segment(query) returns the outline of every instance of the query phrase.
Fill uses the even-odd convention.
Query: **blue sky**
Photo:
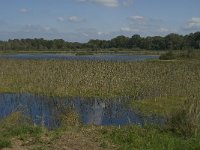
[[[68,41],[86,42],[91,39],[109,39],[119,35],[131,36],[134,34],[139,34],[142,36],[150,36],[159,35],[163,36],[173,32],[173,33],[186,34],[193,32],[200,31],[200,0],[0,0],[0,40],[5,40],[17,38],[41,38],[50,39],[61,38]]]

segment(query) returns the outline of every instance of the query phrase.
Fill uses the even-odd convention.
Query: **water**
[[[149,117],[145,117],[141,115],[138,111],[132,109],[129,104],[130,101],[128,97],[126,98],[117,98],[109,100],[105,100],[98,98],[93,98],[89,99],[79,98],[53,98],[42,96],[27,94],[0,94],[0,120],[15,112],[22,112],[26,116],[32,119],[33,122],[38,125],[43,125],[48,128],[56,128],[60,126],[60,117],[64,111],[65,113],[68,108],[72,109],[80,116],[80,121],[84,124],[107,125],[115,125],[138,124],[142,125],[145,123],[150,123],[159,124],[163,122],[163,120],[154,116]]]
[[[76,56],[60,54],[15,54],[11,55],[0,55],[0,58],[15,59],[26,59],[43,60],[50,60],[54,59],[59,60],[88,60],[105,61],[120,61],[125,62],[138,61],[142,61],[148,59],[155,59],[159,58],[159,56],[145,55],[113,55],[109,54],[101,55],[92,55]]]

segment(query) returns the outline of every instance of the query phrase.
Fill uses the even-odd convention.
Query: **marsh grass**
[[[196,97],[191,97],[190,99],[186,101],[184,105],[182,105],[182,109],[177,110],[177,112],[176,113],[172,113],[171,116],[168,116],[168,120],[167,125],[168,129],[176,133],[185,137],[192,136],[199,136],[200,134],[200,103],[199,99],[195,98]]]
[[[171,51],[170,51],[166,53],[161,55],[159,58],[161,60],[172,60],[177,58],[177,55],[175,54]]]
[[[165,116],[171,116],[171,115],[176,113],[182,109],[184,107],[186,99],[185,97],[157,97],[155,98],[139,100],[136,100],[132,102],[132,107],[139,110],[142,114],[146,116],[151,115],[156,115],[164,117]]]
[[[67,107],[67,108],[61,110],[65,110],[62,112],[62,116],[60,116],[61,120],[61,128],[63,128],[71,126],[79,126],[81,122],[80,123],[80,118],[78,114],[76,113],[74,109],[70,108]]]
[[[135,99],[148,99],[158,97],[187,97],[188,94],[199,92],[200,76],[200,62],[198,61],[161,62],[156,61],[154,62],[129,62],[125,63],[121,62],[108,62],[86,61],[58,61],[51,60],[47,61],[37,60],[6,60],[0,59],[0,92],[25,92],[45,95],[65,97],[66,96],[100,97],[130,96],[131,96]]]
[[[78,56],[82,56],[93,55],[96,53],[92,52],[78,52],[74,55]]]
[[[103,134],[122,149],[200,149],[199,122],[200,73],[200,61],[194,60],[186,61],[156,61],[134,62],[109,62],[87,61],[81,61],[27,60],[10,60],[0,59],[0,92],[12,92],[29,93],[63,97],[68,96],[97,97],[104,97],[129,96],[136,100],[137,106],[142,110],[146,110],[146,113],[160,114],[168,117],[168,123],[166,128],[148,127],[143,128],[138,126],[124,127],[120,129],[116,128],[107,128]],[[23,137],[38,136],[45,131],[39,128],[33,126],[25,127],[20,125],[14,126],[17,120],[12,122],[16,116],[5,123],[0,122],[0,139],[2,140],[4,134],[8,143],[12,136],[19,136]],[[78,119],[73,112],[65,112],[71,119],[71,121],[63,119],[63,123],[72,125],[76,124]],[[60,136],[64,129],[56,135]],[[3,145],[7,142],[2,141]]]
[[[200,138],[199,136],[195,137],[185,138],[178,136],[172,132],[170,131],[165,131],[161,128],[153,126],[146,126],[142,127],[138,126],[127,126],[120,129],[115,127],[109,129],[105,129],[103,133],[106,139],[110,140],[117,145],[118,145],[120,150],[147,150],[145,149],[154,150],[196,150],[200,148],[200,141],[199,143]]]
[[[169,51],[160,55],[159,59],[162,60],[200,60],[200,52],[198,50],[194,50],[190,49],[186,51]]]
[[[31,137],[37,138],[38,137],[43,133],[43,129],[41,127],[37,127],[33,126],[33,125],[30,121],[30,120],[23,116],[20,112],[15,112],[17,113],[14,113],[5,118],[0,121],[0,148],[11,147],[12,147],[12,139],[16,137],[17,139],[17,137],[21,139],[25,139],[26,140]]]
[[[66,110],[66,114],[61,117],[63,117],[62,121],[62,125],[59,129],[50,130],[42,126],[37,126],[33,124],[30,120],[21,113],[19,112],[13,113],[8,116],[0,121],[0,149],[3,148],[9,148],[7,147],[13,148],[17,147],[25,149],[29,147],[31,149],[49,149],[48,146],[51,142],[61,138],[62,135],[67,131],[78,130],[77,123],[78,122],[74,122],[76,116],[73,111],[69,110]]]

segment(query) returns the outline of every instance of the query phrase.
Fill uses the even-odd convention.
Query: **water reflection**
[[[0,58],[15,59],[28,59],[45,60],[50,60],[54,59],[63,60],[88,60],[105,61],[121,61],[125,62],[134,61],[142,61],[148,59],[155,59],[159,58],[159,56],[143,55],[113,55],[109,54],[99,55],[90,55],[78,56],[59,54],[15,54],[11,55],[0,55]]]
[[[25,115],[31,118],[35,124],[41,125],[45,126],[49,128],[55,128],[60,126],[61,120],[59,116],[63,115],[66,108],[72,108],[79,115],[80,119],[83,124],[107,125],[116,125],[135,124],[139,124],[143,125],[145,123],[161,123],[162,119],[155,117],[145,117],[141,116],[138,112],[131,109],[128,104],[130,98],[126,97],[107,100],[97,98],[87,99],[75,97],[73,98],[61,98],[63,99],[55,98],[51,98],[43,96],[34,95],[28,94],[0,94],[0,119],[5,117],[12,113],[20,111]]]

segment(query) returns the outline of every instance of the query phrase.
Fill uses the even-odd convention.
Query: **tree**
[[[183,41],[183,36],[177,35],[179,34],[172,33],[168,35],[165,37],[165,40],[167,49],[172,50],[179,50],[183,49],[183,43],[184,39]]]
[[[129,43],[128,44],[129,48],[141,48],[142,38],[141,39],[140,35],[136,35],[138,34],[134,35],[129,39]]]
[[[111,42],[111,46],[117,48],[127,48],[128,46],[129,38],[122,35],[121,36],[117,36],[117,37],[112,39]]]

